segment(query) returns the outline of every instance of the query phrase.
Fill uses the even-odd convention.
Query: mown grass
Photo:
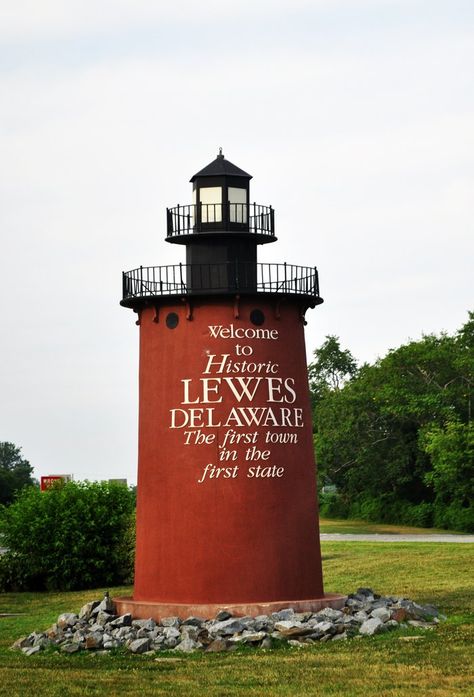
[[[0,695],[82,695],[207,695],[214,697],[241,695],[282,697],[324,695],[347,697],[426,697],[446,697],[474,694],[474,673],[472,663],[472,650],[474,643],[474,582],[473,577],[474,545],[419,543],[395,544],[343,543],[323,543],[323,561],[327,591],[351,592],[359,586],[371,586],[380,593],[404,594],[420,601],[437,603],[449,618],[434,631],[402,630],[372,638],[320,644],[300,649],[256,650],[210,655],[196,654],[179,658],[170,652],[157,660],[147,657],[121,655],[103,656],[83,653],[71,656],[49,653],[28,658],[8,648],[15,639],[35,629],[44,629],[63,611],[77,610],[86,601],[98,596],[102,590],[71,593],[25,594],[0,594],[0,612],[23,612],[19,617],[0,618]],[[401,635],[422,636],[415,641],[403,641]],[[114,593],[127,594],[131,589],[109,589]]]
[[[360,534],[418,534],[422,535],[453,534],[467,534],[443,529],[431,528],[423,528],[410,526],[376,523],[372,523],[360,520],[332,519],[320,518],[320,532],[325,533]]]

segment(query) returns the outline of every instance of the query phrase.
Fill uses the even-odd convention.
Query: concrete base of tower
[[[119,615],[130,613],[134,619],[146,619],[151,618],[158,622],[165,617],[175,616],[184,619],[191,616],[195,616],[207,619],[212,619],[222,610],[226,610],[234,616],[250,616],[267,615],[285,608],[292,608],[297,612],[316,612],[327,607],[335,609],[340,609],[344,606],[347,596],[327,593],[323,597],[304,600],[287,600],[267,602],[208,604],[197,604],[165,603],[135,600],[131,597],[117,597],[113,599]]]

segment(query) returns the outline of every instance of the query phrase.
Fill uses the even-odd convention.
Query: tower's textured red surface
[[[277,309],[275,302],[255,297],[239,302],[239,318],[234,317],[234,303],[220,300],[196,302],[192,319],[187,319],[184,304],[161,307],[157,323],[152,309],[142,311],[140,322],[140,407],[137,545],[134,599],[181,603],[242,603],[314,598],[323,594],[316,502],[315,472],[303,329],[298,305],[286,302]],[[253,309],[259,309],[266,319],[260,328],[252,324],[249,318]],[[175,329],[167,328],[166,316],[173,311],[180,319]],[[223,330],[223,334],[245,335],[242,339],[211,335]],[[252,350],[251,356],[237,355],[237,351],[247,351]],[[202,479],[208,464],[215,468]],[[259,334],[275,338],[246,338]],[[217,468],[227,468],[217,476]]]

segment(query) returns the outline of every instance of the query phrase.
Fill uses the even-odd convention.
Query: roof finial
[[[224,156],[222,152],[222,147],[219,147],[219,149],[218,158],[222,158],[223,160]]]

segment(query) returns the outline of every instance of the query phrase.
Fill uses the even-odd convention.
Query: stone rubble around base
[[[232,651],[243,645],[268,649],[282,642],[294,646],[366,636],[372,636],[398,627],[424,629],[435,627],[445,617],[432,605],[422,606],[408,599],[394,596],[381,597],[368,588],[359,588],[357,592],[349,596],[342,610],[325,608],[317,612],[296,612],[290,607],[268,615],[234,617],[226,610],[221,610],[212,621],[192,616],[182,620],[177,617],[163,618],[159,623],[151,619],[133,619],[130,614],[116,616],[113,602],[107,593],[102,601],[95,601],[85,604],[78,613],[62,613],[52,626],[44,632],[34,632],[17,640],[11,648],[30,656],[54,646],[67,655],[81,651],[107,653],[113,649],[121,649],[136,654],[149,654],[164,650],[188,653],[198,650],[209,652]]]

